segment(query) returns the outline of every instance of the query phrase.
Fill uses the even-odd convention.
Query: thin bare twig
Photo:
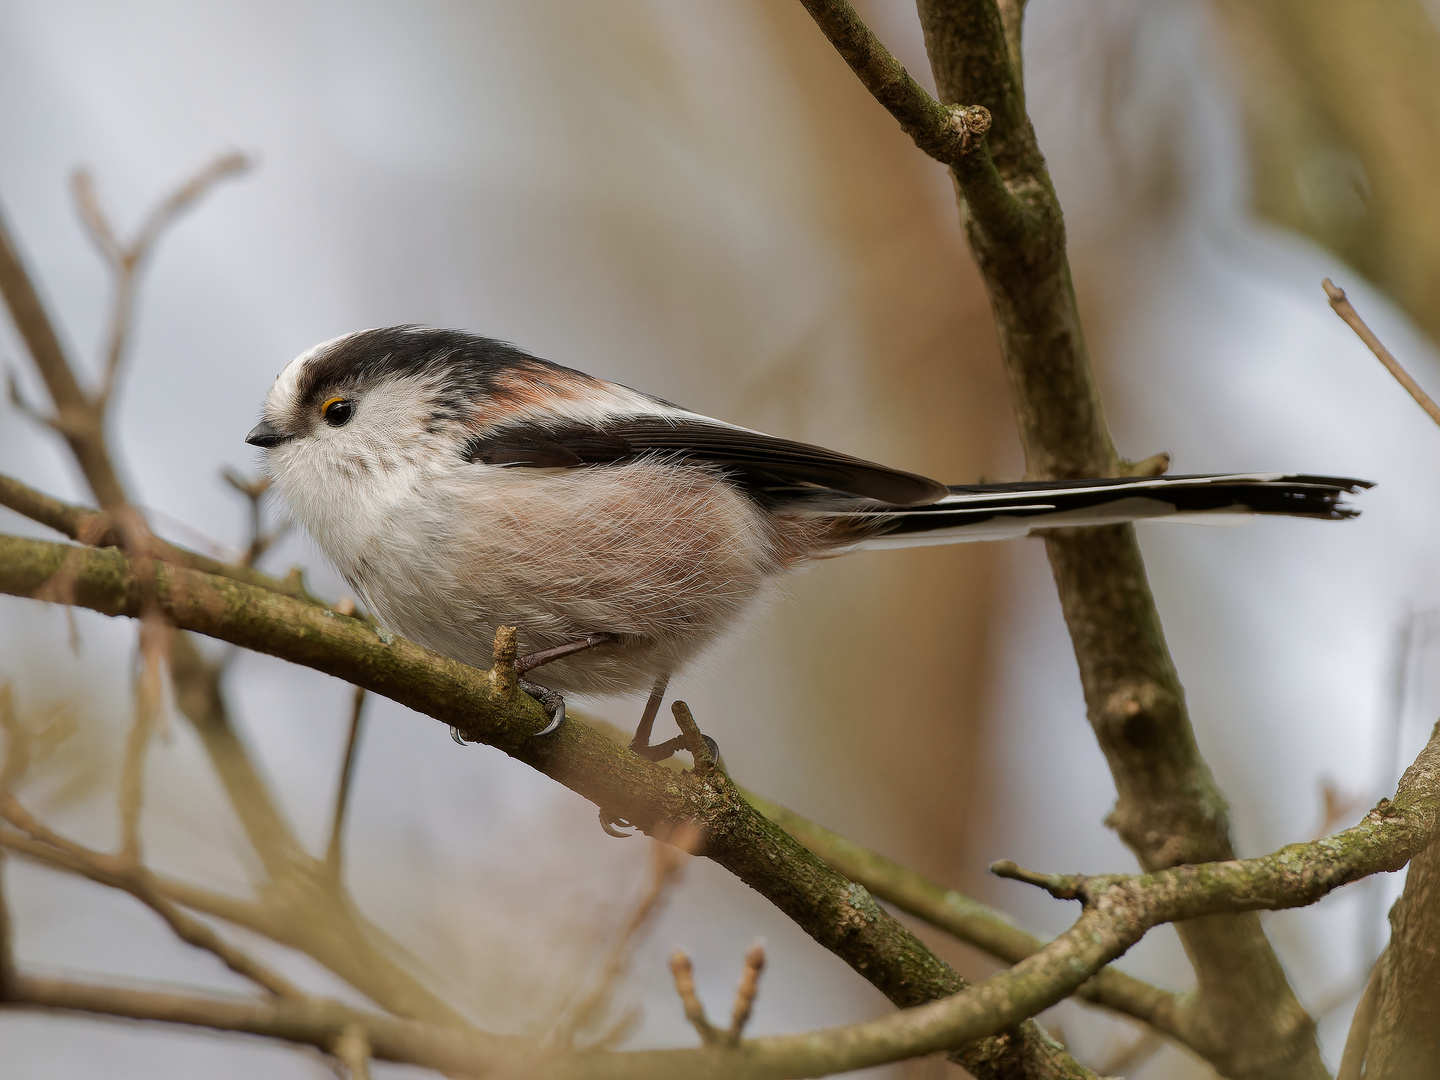
[[[1039,952],[1047,942],[1017,926],[1002,913],[958,891],[947,888],[780,805],[746,790],[743,796],[770,820],[774,821],[836,870],[888,903],[1007,963],[1016,963]],[[1188,1045],[1186,1018],[1180,995],[1156,987],[1109,966],[1080,988],[1076,996],[1087,1002],[1145,1022],[1166,1035]]]
[[[126,860],[138,862],[141,848],[140,823],[144,790],[144,773],[150,738],[162,708],[163,658],[169,654],[174,629],[155,608],[142,617],[140,626],[138,668],[135,680],[134,718],[126,741],[118,792],[118,806],[121,829],[120,856]]]
[[[326,850],[325,864],[332,876],[338,879],[341,873],[344,825],[353,779],[364,707],[367,699],[367,691],[362,687],[354,687],[350,722],[345,753],[336,794],[329,839]]]
[[[92,508],[64,502],[37,490],[10,476],[0,474],[0,504],[24,516],[85,545],[96,547],[122,547],[123,539],[112,515]],[[173,544],[153,535],[148,538],[149,554],[166,562],[241,581],[323,606],[329,606],[305,590],[302,576],[295,572],[281,579],[243,565],[227,563]],[[342,614],[354,614],[353,607]]]
[[[1153,1029],[1141,1030],[1130,1043],[1095,1067],[1098,1072],[1105,1077],[1122,1076],[1137,1068],[1165,1046],[1167,1040]]]
[[[677,994],[681,1001],[685,1017],[700,1037],[704,1045],[708,1046],[720,1042],[721,1034],[708,1021],[703,1004],[699,999],[695,987],[693,966],[687,954],[678,948],[670,954],[669,965]]]
[[[127,242],[121,240],[100,205],[93,175],[87,170],[78,170],[73,179],[73,190],[78,212],[92,239],[111,268],[115,289],[101,385],[93,400],[98,410],[103,410],[113,394],[116,381],[129,340],[140,271],[163,231],[219,181],[237,175],[249,168],[249,161],[240,153],[229,153],[216,158],[179,186],[149,212],[134,236]]]
[[[250,540],[240,560],[242,566],[253,567],[265,553],[284,533],[285,527],[272,531],[267,531],[263,528],[262,513],[263,498],[271,483],[270,478],[264,476],[248,479],[232,469],[227,468],[222,471],[223,480],[247,499],[250,521]]]
[[[665,901],[682,878],[686,856],[683,850],[656,841],[650,845],[651,864],[647,887],[635,904],[600,967],[593,987],[563,1010],[549,1041],[556,1046],[572,1046],[576,1037],[591,1028],[601,1020],[609,1006],[616,987],[628,968],[635,947],[663,909]]]
[[[1322,284],[1332,308],[1341,319],[1346,322],[1383,365],[1435,423],[1440,424],[1440,406],[1427,394],[1381,342],[1356,311],[1343,290],[1333,284],[1327,277]]]
[[[766,955],[763,943],[757,940],[746,952],[741,979],[738,985],[732,1011],[732,1022],[724,1037],[730,1046],[738,1046],[752,1014],[755,1000],[758,994],[759,982],[766,963]]]

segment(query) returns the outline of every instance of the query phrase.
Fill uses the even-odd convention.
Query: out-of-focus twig
[[[1383,344],[1359,315],[1342,289],[1334,285],[1327,277],[1321,282],[1333,310],[1357,335],[1391,374],[1435,423],[1440,424],[1440,406],[1420,386]]]
[[[248,479],[232,469],[226,468],[222,473],[224,480],[234,489],[247,499],[250,519],[250,540],[239,564],[252,568],[264,554],[284,533],[285,527],[272,531],[264,530],[262,519],[262,505],[263,497],[270,486],[270,479],[264,476]]]
[[[602,962],[592,987],[563,1010],[549,1041],[555,1045],[568,1047],[602,1018],[610,1005],[616,987],[628,968],[634,949],[662,910],[666,899],[683,876],[686,854],[677,847],[655,842],[650,845],[650,873],[646,888],[635,904]]]
[[[1116,1077],[1125,1075],[1137,1068],[1166,1046],[1165,1039],[1154,1030],[1142,1030],[1132,1041],[1096,1066],[1096,1071],[1106,1077]]]
[[[6,853],[0,849],[0,1002],[8,1001],[12,996],[16,974],[13,941],[13,926],[8,898],[6,872],[7,868]]]
[[[225,940],[209,926],[180,909],[156,888],[149,872],[128,852],[109,855],[89,849],[61,835],[39,821],[9,792],[0,792],[0,817],[32,839],[61,853],[83,868],[87,877],[125,891],[157,913],[183,941],[214,954],[232,970],[278,996],[301,998],[306,996],[287,979]]]
[[[720,1040],[721,1034],[709,1022],[703,1005],[696,992],[692,962],[684,951],[676,949],[670,954],[669,965],[677,994],[680,999],[686,1019],[696,1031],[705,1045],[712,1045]]]
[[[675,949],[670,956],[669,965],[677,994],[681,1001],[686,1018],[706,1046],[738,1047],[751,1015],[765,961],[765,951],[761,942],[755,942],[747,951],[732,1010],[732,1019],[729,1029],[716,1029],[710,1022],[696,991],[692,961],[683,950]]]
[[[348,1076],[348,1080],[369,1080],[370,1076],[369,1064],[371,1056],[371,1049],[364,1025],[358,1021],[351,1021],[334,1043],[334,1055],[343,1066]]]
[[[86,169],[77,170],[73,178],[73,192],[81,220],[112,271],[115,292],[104,360],[102,383],[93,400],[102,412],[113,395],[117,377],[129,341],[140,271],[164,230],[219,181],[240,174],[249,168],[249,161],[240,153],[229,153],[216,158],[175,189],[152,209],[129,241],[121,240],[101,207],[93,175]]]
[[[123,541],[111,515],[88,507],[67,503],[37,490],[10,476],[0,474],[0,504],[24,516],[85,545],[99,547],[121,547]],[[303,577],[296,571],[282,580],[245,565],[224,562],[173,544],[152,535],[149,539],[149,554],[166,562],[241,581],[323,606],[328,606],[304,589]]]
[[[340,877],[342,865],[344,825],[353,779],[364,707],[367,699],[367,691],[362,687],[354,687],[351,714],[346,746],[332,814],[330,833],[324,863],[334,877]]]
[[[732,1022],[724,1037],[730,1046],[738,1046],[752,1014],[766,960],[765,950],[762,942],[756,941],[746,952],[741,976],[732,1008]]]
[[[138,669],[135,678],[134,713],[130,730],[126,740],[118,789],[118,806],[121,829],[120,856],[137,864],[140,857],[140,820],[143,801],[145,764],[150,740],[162,707],[162,665],[175,631],[155,608],[142,615],[140,623]]]
[[[193,723],[267,876],[256,884],[260,901],[238,901],[173,881],[163,890],[148,873],[142,883],[178,914],[177,931],[194,925],[207,934],[210,928],[179,911],[176,902],[226,918],[311,956],[392,1013],[468,1028],[465,1017],[406,968],[404,949],[361,915],[323,861],[303,851],[233,724],[222,691],[224,664],[208,658],[186,634],[174,634],[168,659],[177,706]],[[93,186],[81,182],[82,214],[108,263],[128,262],[127,280],[117,283],[117,305],[104,385],[98,394],[87,396],[0,215],[0,290],[54,403],[56,421],[104,513],[60,503],[7,478],[0,478],[0,502],[86,543],[115,545],[139,561],[137,581],[147,590],[165,576],[165,565],[198,569],[323,607],[306,592],[298,569],[281,582],[247,566],[225,564],[160,541],[130,505],[107,444],[105,419],[123,354],[136,273],[165,227],[218,179],[239,171],[240,159],[227,154],[180,187],[148,215],[131,244],[121,246],[93,197]],[[69,551],[34,596],[71,604],[85,548]],[[87,875],[96,869],[83,859],[19,835],[5,837],[3,844],[36,859]],[[152,599],[133,614],[144,619]]]

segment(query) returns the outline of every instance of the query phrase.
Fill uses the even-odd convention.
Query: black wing
[[[467,461],[516,467],[561,468],[621,464],[647,455],[718,466],[740,484],[758,491],[806,485],[845,492],[894,505],[909,506],[933,503],[951,494],[940,482],[818,447],[708,421],[701,417],[629,416],[592,424],[565,420],[524,422],[471,438],[463,451]]]

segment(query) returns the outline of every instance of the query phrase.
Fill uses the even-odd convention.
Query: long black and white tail
[[[1157,518],[1221,525],[1238,515],[1277,514],[1337,520],[1356,516],[1358,512],[1342,503],[1341,497],[1373,486],[1370,482],[1349,478],[1277,474],[1228,474],[950,486],[951,495],[927,506],[898,508],[872,502],[865,506],[813,508],[823,514],[834,513],[875,522],[859,545],[867,549],[996,540],[1024,535],[1036,529],[1098,525]]]

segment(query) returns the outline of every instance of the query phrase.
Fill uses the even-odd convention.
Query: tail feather
[[[802,512],[846,517],[862,529],[861,547],[894,547],[1000,539],[1022,535],[1036,529],[1097,525],[1156,518],[1220,524],[1235,515],[1276,514],[1338,520],[1356,516],[1359,512],[1342,503],[1342,497],[1373,486],[1359,479],[1285,474],[1228,474],[950,486],[950,495],[933,504],[902,508],[832,493],[810,500]]]

